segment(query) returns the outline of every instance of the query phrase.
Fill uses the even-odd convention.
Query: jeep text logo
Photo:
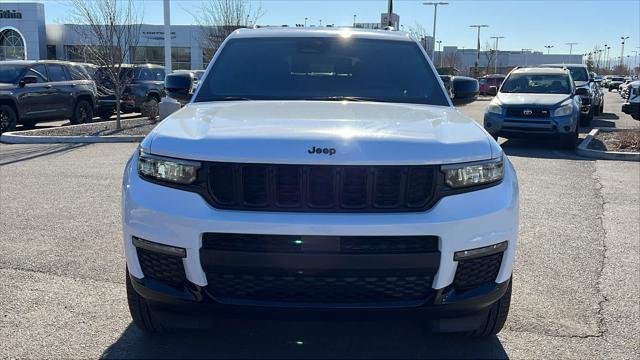
[[[324,154],[333,155],[336,153],[336,149],[334,148],[316,148],[315,146],[310,149],[306,150],[311,154]]]

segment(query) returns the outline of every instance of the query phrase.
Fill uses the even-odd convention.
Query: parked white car
[[[454,109],[431,62],[419,43],[403,32],[342,29],[270,29],[236,30],[218,49],[191,102],[164,120],[146,137],[125,168],[122,191],[122,218],[127,270],[127,294],[133,322],[144,331],[155,332],[169,327],[199,324],[214,325],[219,316],[267,313],[280,317],[361,315],[369,320],[386,316],[411,318],[442,332],[462,332],[475,336],[488,336],[501,331],[509,310],[512,272],[518,234],[518,185],[514,168],[498,144],[474,121]],[[190,86],[186,80],[181,93],[186,95]]]

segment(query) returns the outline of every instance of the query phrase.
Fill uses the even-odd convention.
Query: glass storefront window
[[[12,29],[5,29],[0,34],[0,60],[21,60],[25,59],[25,45],[20,34],[16,31]]]
[[[133,64],[144,64],[148,63],[151,64],[164,65],[164,47],[160,46],[140,46],[135,48],[135,51],[131,51],[134,55]],[[191,68],[191,49],[188,47],[174,47],[171,49],[172,55],[172,70],[188,69],[187,70]]]

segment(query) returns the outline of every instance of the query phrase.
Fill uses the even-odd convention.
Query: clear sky
[[[442,46],[453,45],[468,48],[476,48],[476,30],[468,27],[472,24],[488,24],[489,28],[482,29],[482,45],[491,36],[505,36],[500,40],[499,48],[505,50],[517,50],[528,48],[547,52],[543,45],[553,45],[551,53],[569,53],[568,42],[577,42],[573,49],[573,53],[587,53],[597,45],[612,45],[611,56],[620,56],[620,36],[630,36],[625,45],[625,55],[633,55],[633,51],[640,51],[640,0],[543,0],[531,1],[509,0],[449,0],[449,5],[438,7],[437,39],[443,41]],[[306,16],[316,26],[321,18],[323,24],[352,25],[354,13],[358,22],[379,22],[381,13],[386,12],[387,0],[251,0],[252,7],[260,6],[265,13],[259,24],[277,25],[303,23]],[[405,31],[419,23],[431,33],[433,24],[433,6],[424,6],[420,0],[394,0],[394,11],[399,17]],[[172,24],[193,24],[192,14],[202,1],[195,0],[172,0]],[[38,0],[44,3],[47,21],[53,23],[69,22],[69,0]],[[162,0],[135,0],[144,12],[144,23],[163,24]]]

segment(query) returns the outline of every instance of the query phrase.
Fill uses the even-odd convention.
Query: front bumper
[[[636,116],[640,115],[640,102],[635,102],[637,103],[624,103],[622,106],[622,111],[627,114],[634,116],[635,115]]]
[[[491,135],[506,135],[515,136],[531,134],[542,135],[556,135],[569,134],[574,133],[578,124],[575,113],[570,115],[557,117],[541,118],[514,118],[487,112],[484,113],[484,127]]]
[[[211,285],[204,269],[212,263],[203,258],[203,234],[212,233],[256,234],[318,236],[412,236],[429,235],[438,237],[438,259],[431,284],[434,293],[420,303],[411,304],[411,308],[420,308],[424,306],[443,305],[443,295],[449,296],[450,301],[467,303],[463,308],[477,310],[494,301],[494,296],[511,277],[518,231],[518,187],[515,173],[510,163],[505,161],[505,178],[499,185],[472,192],[445,197],[428,211],[412,213],[349,213],[345,214],[325,213],[283,213],[219,210],[210,206],[200,195],[151,183],[138,178],[136,153],[126,167],[123,183],[122,214],[124,245],[128,268],[136,289],[144,297],[160,303],[185,302],[199,302],[222,307],[212,296],[205,296],[207,287]],[[501,258],[498,272],[493,284],[487,289],[466,291],[464,297],[453,300],[458,295],[446,293],[453,282],[458,264],[454,259],[455,252],[489,246],[508,241],[508,246]],[[133,237],[185,249],[187,255],[181,259],[189,286],[187,290],[181,291],[146,277],[142,270],[137,251],[132,241]],[[479,307],[468,301],[470,297],[478,297]],[[326,269],[331,269],[333,263],[326,257]],[[269,267],[278,261],[270,258]]]

